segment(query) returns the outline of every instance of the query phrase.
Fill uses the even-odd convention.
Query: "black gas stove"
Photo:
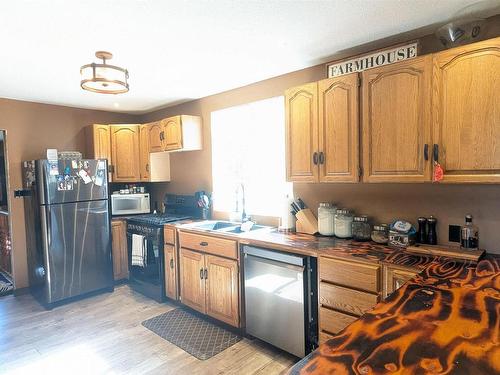
[[[190,216],[183,216],[168,214],[146,214],[142,215],[138,215],[127,219],[128,223],[148,225],[157,226],[162,226],[166,224],[191,218]]]

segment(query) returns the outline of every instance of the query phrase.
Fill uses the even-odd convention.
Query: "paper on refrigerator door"
[[[49,174],[53,176],[55,176],[59,175],[58,164],[58,156],[57,149],[47,149],[46,154],[48,162],[49,168]]]

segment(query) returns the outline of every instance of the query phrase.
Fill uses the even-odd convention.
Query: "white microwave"
[[[111,194],[111,211],[113,216],[118,215],[128,215],[135,214],[150,213],[150,193],[140,193],[138,194]]]

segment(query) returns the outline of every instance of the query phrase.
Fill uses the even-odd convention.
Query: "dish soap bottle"
[[[472,222],[472,215],[465,215],[465,225],[461,227],[461,248],[464,249],[474,250],[478,249],[479,233],[478,227],[475,226]]]

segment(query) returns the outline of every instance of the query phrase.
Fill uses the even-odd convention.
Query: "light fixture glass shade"
[[[112,56],[110,53],[98,51],[100,52],[96,52],[96,56],[103,59],[103,63],[93,63],[82,66],[80,70],[81,76],[81,87],[86,90],[99,93],[112,94],[117,94],[124,93],[129,91],[128,78],[128,71],[120,67],[106,64],[106,57],[108,60]]]

